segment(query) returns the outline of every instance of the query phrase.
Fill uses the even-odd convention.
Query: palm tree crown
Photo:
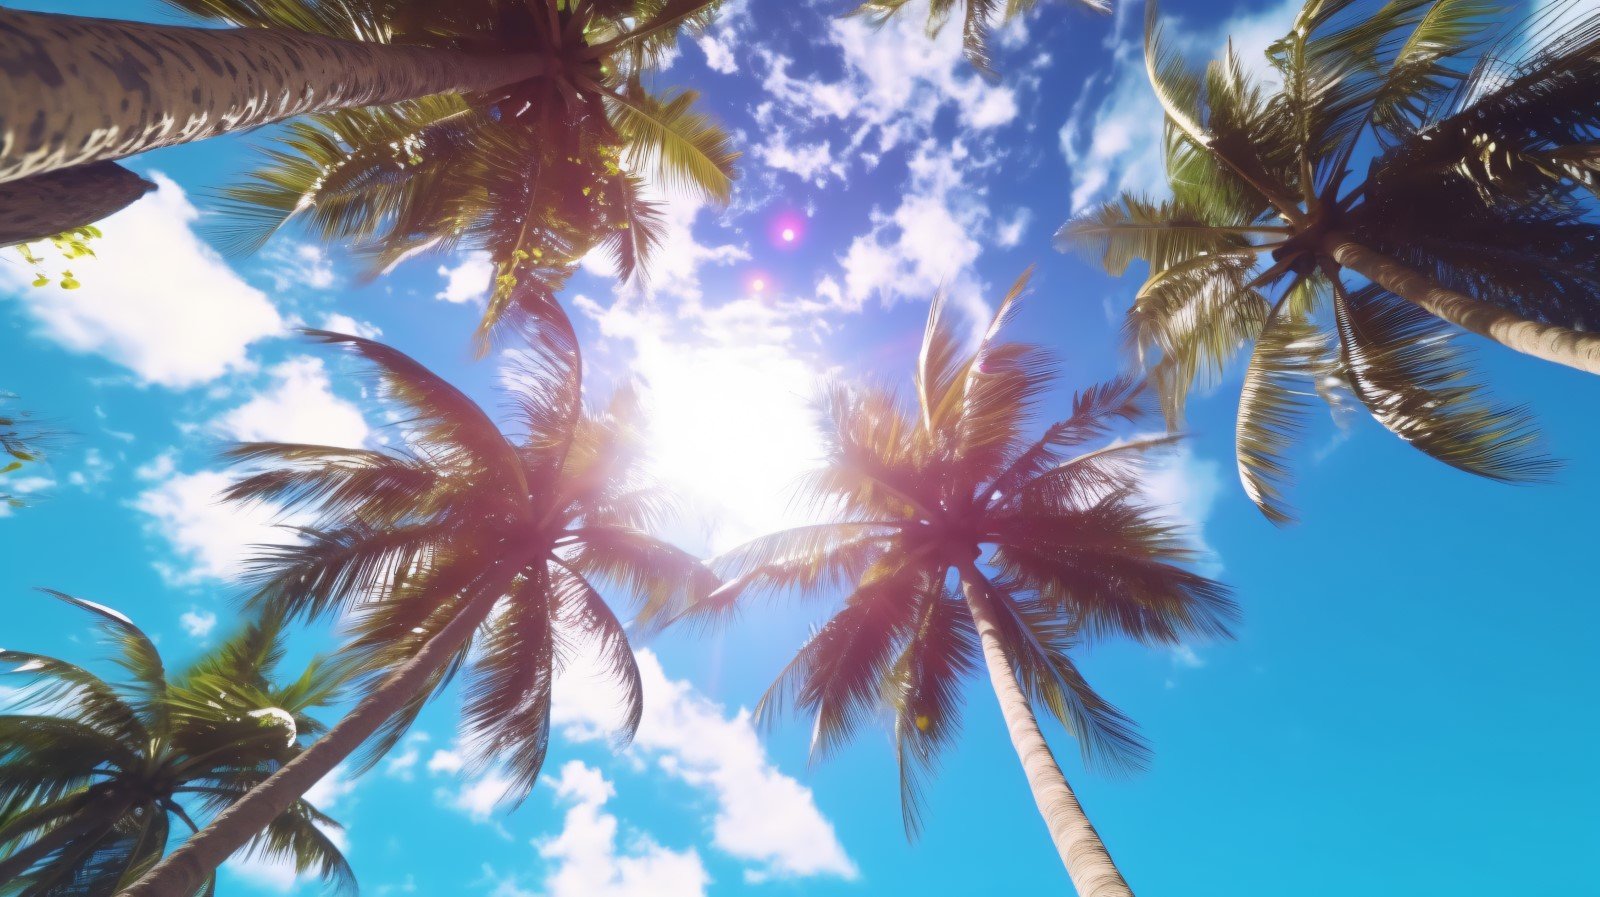
[[[325,240],[350,242],[380,271],[419,251],[470,247],[489,251],[494,268],[490,301],[479,332],[480,351],[494,328],[508,317],[558,315],[552,299],[583,256],[598,246],[613,259],[622,278],[631,278],[662,236],[657,207],[641,196],[647,171],[658,184],[684,187],[718,203],[729,201],[737,156],[722,130],[696,109],[694,91],[651,94],[641,80],[671,48],[680,29],[704,27],[719,0],[461,0],[346,0],[333,4],[291,0],[168,0],[186,11],[246,26],[290,28],[346,39],[507,54],[539,53],[547,59],[542,75],[485,95],[442,95],[371,108],[334,111],[297,120],[249,180],[226,191],[237,222],[228,235],[235,249],[254,249],[291,218],[304,219]]]
[[[164,854],[173,817],[193,832],[192,810],[203,819],[225,807],[298,753],[301,743],[323,731],[307,711],[335,701],[340,680],[337,668],[314,660],[297,679],[279,683],[275,675],[284,651],[279,627],[273,622],[256,622],[177,675],[169,675],[153,642],[125,616],[97,604],[47,589],[47,594],[95,615],[129,681],[115,684],[67,661],[23,651],[0,650],[0,663],[11,665],[10,675],[27,679],[0,720],[0,893],[24,897],[106,897],[135,879]],[[292,861],[298,872],[314,871],[342,889],[354,890],[354,875],[327,831],[338,825],[302,799],[263,830],[247,848],[255,855]]]
[[[905,409],[891,390],[830,385],[819,403],[827,461],[806,486],[808,500],[834,512],[835,521],[760,538],[718,560],[728,582],[689,615],[714,618],[753,592],[824,592],[843,586],[848,590],[841,609],[804,646],[763,698],[758,713],[770,716],[788,702],[815,716],[813,751],[823,755],[844,741],[886,704],[894,719],[907,832],[917,830],[919,779],[958,727],[961,682],[979,663],[979,615],[989,619],[1028,696],[1049,709],[1078,739],[1086,759],[1136,767],[1146,752],[1130,721],[1092,690],[1071,659],[1070,650],[1085,638],[1122,633],[1147,642],[1172,643],[1187,635],[1226,636],[1234,608],[1222,586],[1179,565],[1191,557],[1175,528],[1155,518],[1135,493],[1138,458],[1175,437],[1148,438],[1088,448],[1115,426],[1139,415],[1141,385],[1124,377],[1077,394],[1071,415],[1029,438],[1037,403],[1054,378],[1053,360],[1039,347],[995,340],[1026,284],[1026,274],[1013,288],[975,351],[966,352],[939,299],[931,311],[915,380],[916,406]],[[966,603],[948,584],[952,570],[975,589]],[[987,550],[986,572],[975,566]]]
[[[583,412],[574,381],[541,367],[532,353],[513,365],[506,380],[522,433],[509,439],[471,399],[397,350],[360,338],[316,332],[321,341],[346,346],[375,369],[382,393],[402,411],[408,447],[378,451],[270,443],[245,444],[232,451],[233,460],[260,468],[229,490],[232,500],[267,501],[314,516],[300,543],[276,548],[258,560],[256,602],[289,616],[346,613],[350,616],[352,662],[377,677],[411,657],[457,616],[483,613],[480,639],[466,638],[365,748],[370,763],[394,744],[429,697],[471,659],[464,720],[477,759],[502,765],[515,782],[511,797],[518,800],[533,786],[547,750],[551,685],[567,650],[595,649],[616,681],[627,713],[622,739],[630,738],[642,712],[639,676],[626,632],[597,589],[603,584],[637,600],[641,626],[674,612],[715,585],[711,572],[694,557],[646,533],[671,513],[671,503],[638,469],[641,446],[636,403],[625,389],[603,411]]]
[[[1264,91],[1232,50],[1198,74],[1165,44],[1151,5],[1145,54],[1152,84],[1166,111],[1169,201],[1126,195],[1071,222],[1061,233],[1121,274],[1135,258],[1149,262],[1151,272],[1127,317],[1128,339],[1148,362],[1174,424],[1194,381],[1217,376],[1243,344],[1254,341],[1238,413],[1238,462],[1246,491],[1271,519],[1286,522],[1284,452],[1302,425],[1304,393],[1353,394],[1380,423],[1432,457],[1473,473],[1503,481],[1538,479],[1550,471],[1522,409],[1497,407],[1468,378],[1468,361],[1449,343],[1450,322],[1537,356],[1597,372],[1600,271],[1600,225],[1591,212],[1599,107],[1592,85],[1600,70],[1600,16],[1588,15],[1565,33],[1530,50],[1524,38],[1539,22],[1511,22],[1512,36],[1493,44],[1488,32],[1502,10],[1476,0],[1374,4],[1353,0],[1308,0],[1289,34],[1271,46],[1267,57],[1280,83]],[[1373,282],[1352,290],[1344,282],[1344,268]],[[1356,158],[1370,155],[1363,178],[1352,178]]]

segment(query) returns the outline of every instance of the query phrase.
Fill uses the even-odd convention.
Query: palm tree
[[[48,589],[45,593],[94,615],[129,681],[115,684],[65,660],[21,651],[0,651],[0,661],[29,681],[8,702],[11,713],[0,717],[0,892],[17,897],[107,897],[151,867],[164,854],[174,819],[189,829],[243,795],[300,752],[302,742],[323,729],[307,712],[335,700],[341,679],[338,668],[315,660],[293,681],[276,680],[284,649],[279,626],[270,620],[254,623],[177,675],[169,675],[155,645],[134,623],[110,608]],[[254,855],[291,861],[299,872],[313,871],[344,890],[354,890],[353,873],[327,831],[338,824],[301,799],[267,821],[246,847]]]
[[[1502,10],[1475,0],[1389,3],[1376,10],[1355,0],[1309,0],[1289,33],[1267,52],[1282,84],[1263,93],[1231,50],[1200,75],[1166,47],[1152,5],[1147,22],[1146,64],[1167,118],[1167,170],[1173,198],[1160,202],[1127,195],[1067,224],[1060,237],[1086,249],[1119,275],[1134,258],[1148,261],[1151,272],[1126,320],[1129,339],[1150,362],[1174,422],[1196,377],[1216,375],[1240,347],[1254,339],[1238,416],[1238,463],[1246,491],[1270,518],[1283,523],[1284,451],[1301,425],[1301,393],[1344,386],[1386,427],[1436,459],[1505,482],[1536,479],[1549,472],[1522,410],[1496,407],[1468,379],[1465,360],[1447,342],[1454,325],[1539,358],[1600,374],[1599,226],[1584,195],[1593,191],[1600,107],[1592,86],[1600,70],[1600,15],[1588,13],[1568,31],[1529,50],[1524,31],[1539,32],[1541,20],[1512,23],[1513,36],[1490,45],[1486,31]],[[1364,180],[1350,178],[1356,153],[1371,153]],[[1352,290],[1344,281],[1345,268],[1371,283]]]
[[[657,182],[684,187],[717,204],[729,201],[737,154],[716,124],[694,110],[692,91],[653,97],[639,80],[675,32],[670,28],[579,66],[566,78],[535,81],[492,104],[475,106],[459,95],[444,95],[372,109],[340,110],[295,122],[247,181],[226,191],[237,223],[224,234],[234,250],[253,251],[290,220],[301,219],[324,241],[349,241],[377,272],[422,251],[469,247],[487,250],[492,258],[491,295],[478,336],[479,353],[487,350],[490,331],[509,317],[543,314],[555,307],[553,297],[586,254],[599,245],[612,257],[623,279],[631,278],[661,237],[657,207],[642,196],[647,168]],[[620,16],[635,14],[634,4],[600,4],[563,15],[553,54],[583,53],[592,39],[627,31]],[[419,27],[448,32],[460,11],[435,3],[416,15]],[[251,7],[250,0],[204,0],[212,8]]]
[[[996,19],[1006,22],[1029,13],[1037,6],[1039,0],[1005,0],[1003,7],[999,0],[960,0],[964,56],[977,70],[987,75],[993,75],[989,45],[989,32]],[[866,0],[850,14],[867,17],[873,24],[881,26],[913,4],[911,0]],[[928,0],[927,33],[930,38],[935,37],[947,24],[957,5],[956,0]],[[1094,13],[1108,14],[1113,10],[1110,0],[1076,0]]]
[[[642,712],[639,675],[624,627],[597,590],[600,584],[637,599],[641,626],[676,612],[716,584],[708,568],[688,554],[646,534],[670,511],[670,502],[641,475],[636,403],[623,391],[605,411],[582,412],[569,346],[524,354],[506,377],[521,434],[509,439],[470,398],[392,347],[354,337],[312,331],[323,342],[347,347],[374,368],[381,392],[400,407],[409,448],[374,451],[272,443],[246,444],[231,450],[233,460],[258,468],[230,489],[231,501],[265,501],[315,516],[301,542],[272,549],[257,564],[256,604],[290,618],[347,615],[353,633],[347,654],[374,684],[351,712],[297,759],[229,809],[124,894],[133,897],[185,893],[272,817],[364,744],[367,767],[398,741],[426,701],[470,662],[473,671],[465,688],[464,726],[477,761],[506,769],[515,801],[530,791],[543,764],[549,735],[550,687],[564,653],[575,645],[596,649],[619,687],[626,714],[623,739],[630,738]]]
[[[1087,448],[1114,425],[1139,415],[1141,385],[1131,377],[1113,380],[1075,396],[1072,415],[1028,439],[1036,404],[1053,379],[1054,361],[1038,347],[995,340],[1026,284],[1026,274],[1012,289],[976,350],[966,353],[938,298],[932,306],[915,380],[917,406],[908,412],[890,390],[831,385],[819,401],[827,464],[810,481],[806,495],[834,521],[762,537],[718,559],[728,582],[686,616],[713,620],[754,591],[825,592],[845,586],[844,606],[808,641],[761,700],[757,715],[768,719],[790,702],[815,715],[812,753],[825,755],[874,718],[882,705],[893,715],[906,831],[918,830],[920,780],[959,725],[961,682],[983,660],[1037,804],[1078,894],[1099,897],[1131,893],[1070,788],[1039,729],[1032,706],[1043,703],[1079,741],[1086,760],[1136,767],[1147,753],[1131,722],[1090,688],[1069,654],[1083,639],[1122,633],[1148,643],[1173,644],[1188,635],[1226,636],[1235,609],[1222,586],[1179,565],[1190,557],[1176,529],[1154,517],[1136,496],[1140,456],[1175,439],[1164,435]]]
[[[58,201],[30,235],[0,220],[8,240],[36,239],[104,216],[113,193],[131,202],[148,186],[110,161],[151,149],[247,129],[301,115],[404,104],[427,97],[453,97],[480,116],[538,122],[606,110],[624,135],[639,133],[659,157],[677,164],[694,151],[727,151],[704,133],[704,120],[689,109],[692,93],[663,100],[648,96],[637,83],[682,29],[706,24],[719,0],[463,0],[444,4],[426,0],[168,0],[183,11],[239,27],[201,29],[0,9],[0,57],[18,62],[0,72],[0,184],[31,179],[6,191],[7,206],[38,206],[37,196],[61,197],[82,207],[67,216]],[[405,106],[394,114],[417,115]]]

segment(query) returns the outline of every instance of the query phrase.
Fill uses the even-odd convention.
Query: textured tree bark
[[[1333,232],[1324,239],[1322,250],[1340,264],[1439,318],[1525,354],[1590,373],[1600,374],[1600,333],[1586,332],[1527,320],[1510,311],[1442,286],[1426,275],[1392,258],[1367,247],[1346,234]]]
[[[990,610],[985,582],[974,566],[964,565],[960,570],[963,591],[976,625],[994,692],[1037,806],[1079,897],[1133,897],[1133,893],[1072,791],[1040,730],[1030,704],[1019,683],[1013,666],[1003,647]]]
[[[514,573],[480,592],[408,661],[396,669],[346,716],[307,749],[230,806],[133,884],[119,892],[119,897],[165,897],[194,894],[213,871],[361,746],[381,725],[400,711],[487,617]]]
[[[340,40],[284,29],[240,28],[214,29],[159,25],[0,9],[0,182],[268,124],[300,114],[388,103],[447,92],[485,91],[538,76],[549,67],[544,54],[481,56],[445,50]]]
[[[101,220],[129,205],[156,186],[130,170],[112,162],[97,162],[41,174],[15,181],[0,183],[0,247],[41,239]]]

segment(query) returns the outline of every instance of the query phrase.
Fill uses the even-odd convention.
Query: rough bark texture
[[[118,897],[171,897],[196,893],[208,875],[361,746],[382,724],[398,713],[486,619],[503,589],[484,589],[413,656],[360,701],[354,709],[311,746],[233,804],[133,884],[120,892]]]
[[[212,29],[159,25],[0,9],[0,182],[267,124],[304,113],[388,103],[441,93],[488,90],[540,75],[547,66],[543,55],[477,56],[451,51],[339,40],[285,29]]]
[[[17,181],[0,183],[0,247],[38,240],[81,226],[94,223],[126,207],[156,186],[130,170],[112,162],[98,162],[33,176]]]
[[[996,629],[981,578],[974,567],[961,570],[963,590],[976,625],[993,688],[1014,747],[1021,762],[1035,800],[1074,887],[1079,897],[1133,897],[1131,890],[1072,791],[1039,728],[1038,723]]]
[[[1510,311],[1444,287],[1429,277],[1390,257],[1370,249],[1344,234],[1332,233],[1325,240],[1322,249],[1338,263],[1442,319],[1525,354],[1590,373],[1600,374],[1600,333],[1585,332],[1527,320]]]

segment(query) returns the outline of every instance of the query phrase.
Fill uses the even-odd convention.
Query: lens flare
[[[784,212],[775,216],[768,225],[768,238],[772,246],[781,249],[793,249],[803,242],[807,223],[802,215],[790,212]]]

